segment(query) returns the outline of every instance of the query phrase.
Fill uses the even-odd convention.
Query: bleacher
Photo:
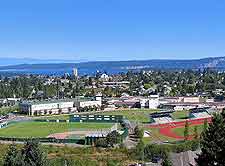
[[[200,108],[196,108],[198,109],[193,109],[191,110],[189,115],[191,119],[192,118],[210,118],[211,116],[207,111],[206,109]]]
[[[157,118],[153,118],[153,119],[155,122],[156,123],[161,124],[166,123],[170,123],[174,120],[170,117],[161,117]]]
[[[150,114],[150,118],[152,123],[161,124],[169,123],[173,122],[173,117],[172,119],[171,113],[175,111],[160,111],[162,112],[158,112]]]

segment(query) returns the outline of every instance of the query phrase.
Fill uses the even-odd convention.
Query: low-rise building
[[[70,113],[77,112],[77,109],[80,108],[92,106],[100,107],[102,102],[101,97],[100,95],[99,95],[94,98],[96,99],[88,98],[83,98],[65,99],[61,100],[41,101],[24,101],[19,104],[20,110],[23,113],[25,113],[32,116],[34,115],[38,115],[57,114]]]
[[[106,82],[103,82],[103,87],[116,87],[127,86],[131,83],[128,81],[114,82],[108,82],[110,81]]]
[[[130,96],[126,97],[122,96],[121,98],[115,99],[108,101],[109,106],[110,105],[121,106],[126,106],[130,108],[142,108],[157,109],[160,103],[159,102],[159,96],[157,95],[150,95],[149,97],[145,97],[139,96],[138,97]]]
[[[196,103],[200,102],[200,98],[198,97],[190,97],[184,96],[186,97],[180,97],[180,102],[189,103]]]
[[[147,98],[141,98],[140,101],[141,108],[142,108],[157,109],[160,103],[159,102],[159,96],[157,95],[151,95]]]
[[[20,98],[3,98],[5,99],[0,99],[0,106],[13,106],[17,104],[20,100]]]
[[[30,101],[25,101],[19,104],[20,110],[23,113],[27,113],[27,114],[32,116],[34,115],[38,115],[55,114],[68,113],[75,112],[76,110],[76,108],[74,104],[74,100],[56,100],[52,101],[39,101],[37,102],[33,101],[29,102]]]

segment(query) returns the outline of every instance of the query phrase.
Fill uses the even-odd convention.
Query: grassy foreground
[[[61,158],[65,158],[78,161],[76,165],[77,166],[100,166],[98,165],[105,166],[113,165],[122,166],[126,166],[130,164],[136,162],[132,156],[129,150],[123,148],[107,149],[102,149],[91,147],[84,148],[74,147],[70,147],[65,145],[63,146],[41,145],[43,149],[47,154],[50,165],[57,166],[61,166],[65,164],[61,162]],[[6,153],[8,148],[8,144],[0,144],[0,166],[4,165],[3,164],[3,160],[4,156]],[[18,144],[18,148],[22,148],[23,144]],[[114,164],[110,164],[109,161],[114,161]]]
[[[22,122],[20,123],[16,123],[12,124],[5,128],[1,129],[0,130],[0,136],[13,137],[45,137],[51,134],[56,133],[64,132],[74,130],[96,130],[101,129],[108,128],[112,127],[113,124],[107,123],[65,123],[45,122]]]

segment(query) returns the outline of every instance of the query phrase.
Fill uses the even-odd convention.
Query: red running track
[[[182,136],[178,135],[172,131],[172,129],[177,128],[181,128],[185,126],[186,122],[187,121],[191,127],[192,126],[203,124],[206,119],[209,124],[212,120],[211,116],[210,118],[193,119],[184,120],[184,121],[173,122],[162,124],[151,124],[147,126],[150,128],[159,128],[159,130],[160,134],[161,134],[168,137],[174,138],[179,140],[183,140],[184,138],[184,136]],[[191,135],[188,137],[188,141],[189,140],[193,139],[193,135]]]

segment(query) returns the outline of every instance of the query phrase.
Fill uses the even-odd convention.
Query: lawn
[[[63,114],[59,115],[53,115],[43,116],[39,116],[38,119],[48,119],[51,120],[49,119],[57,120],[55,119],[64,120],[68,120],[70,115],[66,114],[65,115]]]
[[[0,136],[11,137],[45,137],[49,135],[54,133],[58,133],[75,130],[95,130],[104,129],[112,127],[113,124],[107,123],[79,123],[75,122],[71,123],[64,123],[44,122],[19,122],[21,123],[16,123],[12,124],[5,128],[1,129],[0,130]]]
[[[188,119],[189,115],[189,111],[176,111],[172,113],[172,117],[175,119]]]
[[[144,122],[148,122],[150,121],[149,114],[155,112],[159,111],[160,110],[148,109],[132,109],[128,110],[115,110],[106,112],[102,112],[100,113],[90,112],[90,114],[101,115],[122,115],[131,121],[140,122],[140,123]],[[69,119],[69,115],[52,115],[50,116],[45,116],[41,117],[40,115],[39,119],[57,119],[64,120]]]
[[[131,121],[139,122],[140,123],[144,122],[148,122],[150,121],[149,114],[155,112],[159,111],[158,110],[148,109],[132,109],[130,110],[118,110],[107,112],[99,113],[97,114],[110,115],[122,115],[126,118]]]
[[[172,129],[173,132],[180,136],[184,136],[184,129],[186,128],[183,127],[181,128],[176,128]],[[203,126],[205,125],[197,125],[197,130],[199,135],[201,132],[202,132],[204,127]],[[189,126],[189,135],[193,135],[194,134],[194,130],[195,126]]]

